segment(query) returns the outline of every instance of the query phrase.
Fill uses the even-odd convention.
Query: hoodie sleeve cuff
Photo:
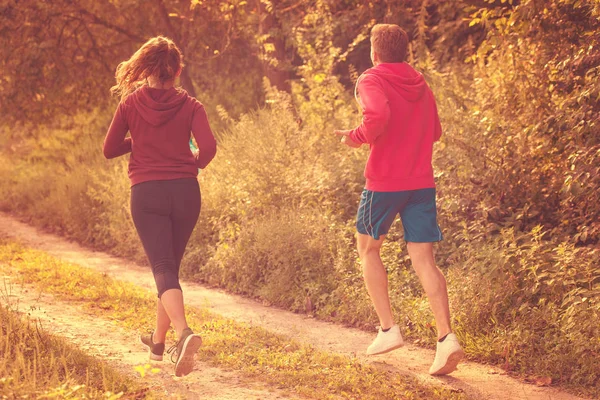
[[[349,138],[354,141],[354,142],[363,144],[366,143],[361,137],[360,133],[359,132],[359,128],[358,128],[351,130],[351,131],[348,135]]]

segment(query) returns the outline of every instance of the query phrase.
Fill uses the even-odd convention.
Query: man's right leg
[[[380,321],[380,326],[378,334],[374,342],[367,348],[367,355],[374,355],[388,352],[402,346],[403,342],[399,327],[394,322],[389,298],[387,273],[380,256],[380,250],[386,235],[397,214],[397,202],[393,194],[369,191],[365,189],[362,194],[357,216],[356,226],[358,233],[357,243],[358,251],[361,261],[363,275],[366,287]]]
[[[380,257],[380,249],[385,237],[384,235],[380,235],[380,239],[375,239],[367,235],[358,233],[358,249],[361,260],[363,275],[368,292],[380,321],[380,326],[378,334],[375,340],[367,349],[367,355],[383,354],[403,346],[403,340],[398,325],[394,324],[389,297],[387,273]]]
[[[359,256],[361,260],[362,271],[366,287],[379,319],[381,329],[386,330],[392,327],[394,323],[389,296],[387,273],[380,256],[380,250],[386,235],[381,235],[379,241],[367,235],[358,233],[357,244]]]
[[[435,318],[438,335],[438,341],[436,345],[436,355],[433,363],[428,373],[434,375],[444,375],[453,372],[464,355],[464,352],[459,343],[457,338],[451,331],[447,287],[445,277],[436,265],[434,260],[433,243],[427,243],[407,242],[408,252],[415,270],[425,291]]]

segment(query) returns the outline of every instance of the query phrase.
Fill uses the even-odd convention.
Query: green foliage
[[[472,346],[472,355],[479,359],[493,359],[509,370],[521,373],[535,369],[537,376],[551,376],[555,381],[595,386],[600,368],[598,358],[585,356],[597,352],[598,340],[595,330],[600,312],[600,277],[596,267],[600,259],[600,252],[576,247],[567,243],[555,243],[541,239],[544,235],[539,226],[528,233],[520,233],[511,228],[504,229],[491,240],[484,241],[470,236],[461,246],[461,251],[454,252],[452,262],[464,267],[451,270],[449,277],[450,281],[459,279],[464,283],[451,289],[451,301],[462,304],[469,304],[469,308],[455,308],[456,318],[461,331],[467,326],[472,327],[469,332],[464,332]]]
[[[481,191],[492,199],[486,206],[497,211],[490,218],[497,222],[516,215],[518,226],[529,229],[540,223],[551,236],[561,238],[569,235],[579,244],[597,243],[600,238],[599,212],[598,170],[600,145],[598,120],[600,91],[600,40],[597,2],[561,0],[540,4],[533,1],[523,1],[516,9],[500,8],[481,10],[474,14],[474,22],[489,25],[487,37],[474,56],[474,94],[473,118],[479,120],[481,149],[491,161],[481,178]]]
[[[129,212],[129,181],[127,177],[127,160],[122,159],[115,163],[111,163],[104,159],[101,153],[101,143],[111,115],[101,110],[93,114],[80,115],[74,118],[66,118],[52,126],[34,128],[27,126],[27,138],[20,138],[17,130],[4,146],[5,150],[0,158],[0,192],[5,193],[0,200],[0,209],[16,211],[38,226],[76,239],[82,243],[102,249],[113,249],[121,254],[136,257],[140,261],[145,260]]]

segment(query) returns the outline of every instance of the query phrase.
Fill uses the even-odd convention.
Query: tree
[[[191,95],[195,95],[197,84],[212,80],[213,76],[203,77],[201,69],[214,67],[214,61],[229,51],[235,51],[235,45],[244,42],[237,40],[243,35],[246,11],[242,1],[238,7],[226,1],[215,0],[198,3],[183,1],[169,1],[157,0],[151,3],[136,0],[105,3],[105,2],[60,0],[49,2],[7,0],[0,7],[2,18],[0,45],[2,94],[0,92],[0,107],[4,115],[15,121],[50,121],[56,115],[68,115],[97,107],[108,100],[108,89],[114,81],[114,70],[119,62],[126,59],[148,38],[158,35],[171,36],[183,50],[188,66],[181,75],[181,84]]]

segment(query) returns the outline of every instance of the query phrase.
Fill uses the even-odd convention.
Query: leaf
[[[146,373],[146,372],[145,368],[142,366],[136,366],[135,365],[134,370],[139,373],[143,379]]]
[[[471,20],[469,24],[469,27],[471,27],[481,22],[481,19],[479,18],[475,18]]]
[[[552,378],[548,376],[543,376],[545,377],[536,377],[534,380],[535,385],[540,386],[547,386],[551,385],[552,381]]]
[[[316,83],[321,83],[326,79],[326,75],[321,73],[320,74],[316,74],[313,78]]]

